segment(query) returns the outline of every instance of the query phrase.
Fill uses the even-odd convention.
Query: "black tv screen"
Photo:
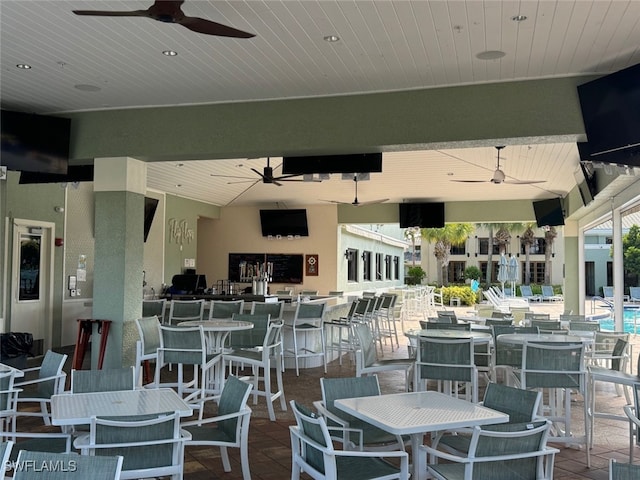
[[[401,228],[419,227],[422,228],[441,228],[445,226],[444,202],[431,202],[429,203],[399,203],[399,223]]]
[[[640,64],[577,86],[584,124],[592,160],[596,160],[597,156],[620,150],[640,147]]]
[[[369,153],[367,154],[355,154],[333,155],[294,157],[283,157],[282,174],[344,173],[355,173],[382,172],[382,153]]]
[[[533,207],[537,224],[538,227],[553,226],[557,226],[564,225],[564,216],[562,204],[560,198],[552,198],[533,202]]]
[[[260,215],[262,234],[264,236],[309,236],[306,209],[275,209],[273,210],[260,210]]]
[[[0,114],[1,143],[0,164],[11,170],[56,174],[61,175],[67,174],[69,155],[70,128],[71,120],[64,118],[31,114],[2,110]]]
[[[149,233],[153,220],[159,201],[158,199],[148,197],[144,197],[144,242],[146,242],[148,237]]]
[[[584,205],[590,204],[594,199],[597,193],[597,185],[596,170],[594,170],[590,162],[580,162],[580,170],[575,173],[576,182]]]
[[[22,171],[20,174],[19,184],[62,183],[89,182],[94,180],[94,165],[83,165],[81,166],[69,166],[66,174],[59,174],[38,172]]]

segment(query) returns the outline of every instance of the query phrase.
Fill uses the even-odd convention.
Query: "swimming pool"
[[[636,333],[636,329],[635,324],[639,330],[640,328],[640,305],[637,307],[624,307],[624,331],[628,333]],[[610,317],[599,320],[600,324],[602,330],[610,331],[614,331],[614,323],[613,318]]]

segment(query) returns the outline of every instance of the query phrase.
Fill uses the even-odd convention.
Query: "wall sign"
[[[318,276],[319,267],[318,262],[318,254],[306,254],[305,257],[305,276]]]

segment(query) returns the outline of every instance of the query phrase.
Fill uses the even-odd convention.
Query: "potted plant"
[[[421,283],[424,278],[426,277],[426,273],[421,266],[411,266],[407,271],[407,284],[413,285],[417,285]]]

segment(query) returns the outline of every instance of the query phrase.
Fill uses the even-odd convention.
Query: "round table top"
[[[472,338],[476,341],[481,341],[483,340],[490,341],[492,337],[490,333],[479,331],[450,330],[444,329],[427,329],[419,330],[410,330],[406,332],[406,336],[420,336],[434,338]]]
[[[213,319],[211,320],[198,320],[181,322],[179,325],[189,327],[198,326],[202,326],[205,331],[232,331],[252,329],[255,325],[253,323],[246,321],[236,321],[224,319]]]
[[[588,343],[593,341],[593,338],[587,338],[574,335],[554,334],[505,334],[497,336],[497,341],[500,342],[514,344],[522,344],[526,342],[562,343],[566,343],[570,342],[577,343]]]

